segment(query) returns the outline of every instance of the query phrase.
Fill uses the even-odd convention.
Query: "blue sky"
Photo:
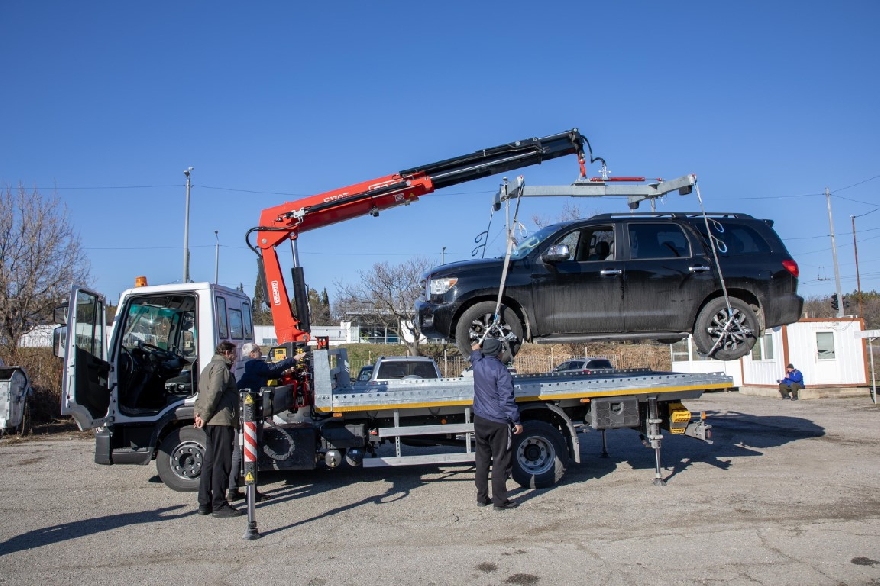
[[[220,243],[219,282],[253,292],[257,264],[243,237],[266,207],[503,143],[579,128],[614,175],[673,178],[696,172],[707,211],[737,211],[771,219],[801,269],[801,292],[806,296],[833,293],[834,275],[825,187],[830,189],[843,291],[856,287],[851,216],[855,214],[862,290],[880,289],[880,211],[880,126],[878,77],[880,4],[874,1],[800,2],[397,2],[33,2],[10,0],[0,3],[0,70],[5,84],[0,101],[0,184],[58,194],[66,203],[92,265],[93,285],[113,301],[142,274],[154,285],[182,280],[186,166],[194,166],[190,222],[191,275],[194,280],[214,280],[216,229]],[[298,246],[309,286],[330,293],[376,262],[399,263],[414,255],[449,261],[470,258],[474,237],[487,226],[491,197],[502,178],[493,177],[438,191],[409,206],[302,234]],[[566,203],[587,214],[626,210],[621,199],[525,199],[519,217],[558,217]],[[568,184],[578,176],[575,157],[566,157],[520,171],[531,185]],[[675,195],[658,204],[658,211],[698,210],[696,197]],[[502,252],[503,241],[494,234],[489,252]]]

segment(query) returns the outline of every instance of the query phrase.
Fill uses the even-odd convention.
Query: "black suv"
[[[803,299],[797,295],[799,268],[772,227],[773,222],[738,213],[673,213],[605,214],[544,227],[517,245],[510,258],[498,321],[493,320],[504,262],[499,258],[464,261],[437,267],[425,274],[425,295],[416,302],[416,311],[423,334],[454,340],[465,354],[469,354],[471,344],[489,329],[489,334],[507,340],[511,357],[525,340],[542,343],[650,339],[669,344],[692,333],[700,352],[719,360],[735,359],[746,355],[764,329],[795,322],[801,314]]]

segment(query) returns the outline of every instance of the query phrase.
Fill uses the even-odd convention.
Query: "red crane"
[[[589,142],[575,129],[541,138],[531,138],[477,151],[469,154],[405,170],[389,175],[268,208],[262,211],[259,226],[249,230],[246,236],[247,245],[259,255],[267,291],[267,299],[271,309],[279,344],[308,341],[310,327],[308,314],[307,295],[302,269],[294,257],[293,281],[296,312],[292,308],[275,247],[288,240],[295,242],[300,233],[368,214],[377,215],[379,211],[414,201],[441,188],[540,163],[544,161],[572,154],[578,155],[581,179],[585,177],[584,146],[590,151],[591,162],[599,159],[593,159]],[[257,232],[256,247],[249,242],[251,232]]]

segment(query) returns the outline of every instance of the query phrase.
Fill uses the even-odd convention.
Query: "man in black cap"
[[[790,394],[792,401],[798,400],[798,391],[804,388],[804,381],[802,373],[789,363],[786,368],[786,378],[778,380],[779,386],[779,391],[782,399],[788,399]]]
[[[512,435],[522,433],[523,429],[514,397],[512,378],[509,371],[499,359],[503,349],[501,342],[494,338],[485,338],[481,346],[477,343],[473,344],[471,358],[474,377],[474,428],[476,441],[475,460],[475,479],[478,507],[492,504],[495,510],[514,509],[517,505],[507,499],[506,481],[510,474]],[[488,495],[490,462],[492,469],[492,499]]]

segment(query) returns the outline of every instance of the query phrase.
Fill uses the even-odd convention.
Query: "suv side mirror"
[[[542,261],[549,263],[565,261],[570,259],[571,255],[569,246],[564,244],[558,244],[550,247],[541,255]]]

